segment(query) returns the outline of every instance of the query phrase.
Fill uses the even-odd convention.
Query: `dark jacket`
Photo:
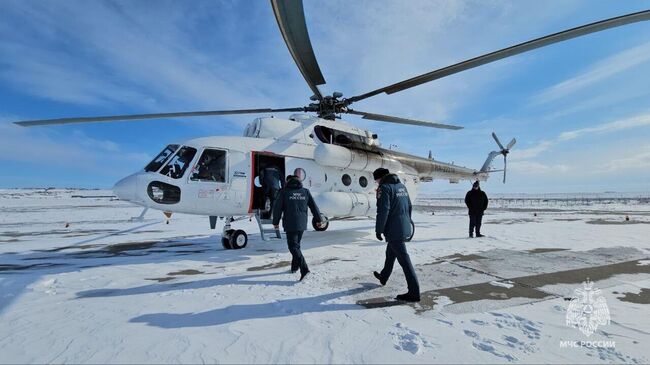
[[[320,212],[313,199],[308,189],[302,187],[302,183],[296,179],[290,179],[285,186],[279,193],[273,208],[273,224],[278,225],[282,217],[283,227],[286,232],[297,231],[303,231],[307,229],[307,219],[308,215],[307,210],[309,208],[314,216],[320,221]]]
[[[479,188],[476,190],[473,189],[467,192],[465,199],[465,203],[468,209],[468,215],[482,215],[488,206],[488,198],[485,192],[484,192]]]
[[[377,193],[377,206],[376,233],[383,233],[387,241],[398,241],[410,237],[412,233],[411,221],[412,205],[406,188],[400,181],[397,175],[393,174],[389,174],[381,180]]]
[[[272,166],[273,167],[268,167],[263,169],[260,174],[260,182],[265,192],[269,191],[269,190],[273,189],[277,190],[285,186],[282,179],[280,170],[276,167]]]

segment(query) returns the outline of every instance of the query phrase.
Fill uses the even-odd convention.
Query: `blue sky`
[[[24,128],[9,123],[16,120],[75,116],[241,108],[303,106],[311,94],[286,49],[267,1],[5,1],[0,2],[0,139],[0,187],[110,187],[122,177],[141,169],[165,144],[205,135],[239,135],[254,115]],[[650,21],[598,33],[507,59],[389,96],[383,94],[354,105],[358,110],[464,125],[464,131],[447,131],[363,121],[352,115],[346,119],[377,132],[385,145],[396,144],[400,150],[425,156],[430,149],[436,159],[478,168],[495,145],[489,134],[494,130],[505,143],[515,136],[518,142],[508,161],[508,185],[501,184],[501,176],[494,176],[483,188],[496,192],[561,192],[650,191]],[[350,96],[510,45],[589,22],[650,8],[650,1],[404,1],[374,1],[305,1],[306,17],[314,49],[328,85],[320,89],[327,93],[338,91]],[[466,190],[466,186],[435,181],[424,189],[428,192]]]

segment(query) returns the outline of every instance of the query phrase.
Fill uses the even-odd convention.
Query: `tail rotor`
[[[504,156],[503,183],[507,182],[506,181],[507,161],[507,156],[509,153],[511,148],[515,145],[516,141],[515,137],[508,143],[506,147],[503,146],[498,138],[494,132],[493,131],[492,136],[496,142],[500,149],[499,153]]]

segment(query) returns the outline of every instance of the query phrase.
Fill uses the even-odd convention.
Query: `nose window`
[[[173,156],[165,166],[161,169],[160,173],[175,179],[181,178],[187,169],[190,163],[196,154],[197,150],[191,147],[184,146],[179,150],[177,154]]]
[[[174,204],[179,202],[181,197],[181,192],[179,187],[158,181],[154,181],[148,185],[147,192],[150,198],[157,203],[162,204]]]

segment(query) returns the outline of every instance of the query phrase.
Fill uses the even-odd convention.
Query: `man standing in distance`
[[[292,255],[291,272],[294,273],[299,270],[301,274],[300,280],[301,282],[310,271],[302,254],[300,246],[303,233],[307,227],[307,209],[309,208],[321,225],[321,214],[311,195],[309,190],[303,187],[301,181],[295,176],[292,175],[287,177],[287,182],[285,187],[279,192],[273,208],[273,224],[276,230],[279,229],[279,224],[281,217],[283,222],[283,227],[286,235],[288,248]]]
[[[468,191],[465,198],[465,203],[468,209],[469,220],[469,236],[470,238],[474,237],[474,228],[476,231],[476,237],[485,237],[480,232],[484,212],[487,208],[488,204],[488,199],[486,193],[481,190],[479,185],[479,181],[475,181],[472,186],[472,190]]]
[[[374,276],[380,281],[381,285],[385,285],[391,275],[395,261],[398,261],[404,272],[407,281],[408,293],[397,295],[396,299],[405,301],[414,302],[420,301],[420,292],[418,280],[405,245],[405,240],[412,235],[411,219],[412,205],[406,188],[395,174],[390,174],[389,169],[379,168],[373,172],[373,177],[379,185],[377,192],[377,199],[376,236],[378,240],[383,241],[382,234],[385,236],[387,243],[385,263],[381,273],[374,271]]]

